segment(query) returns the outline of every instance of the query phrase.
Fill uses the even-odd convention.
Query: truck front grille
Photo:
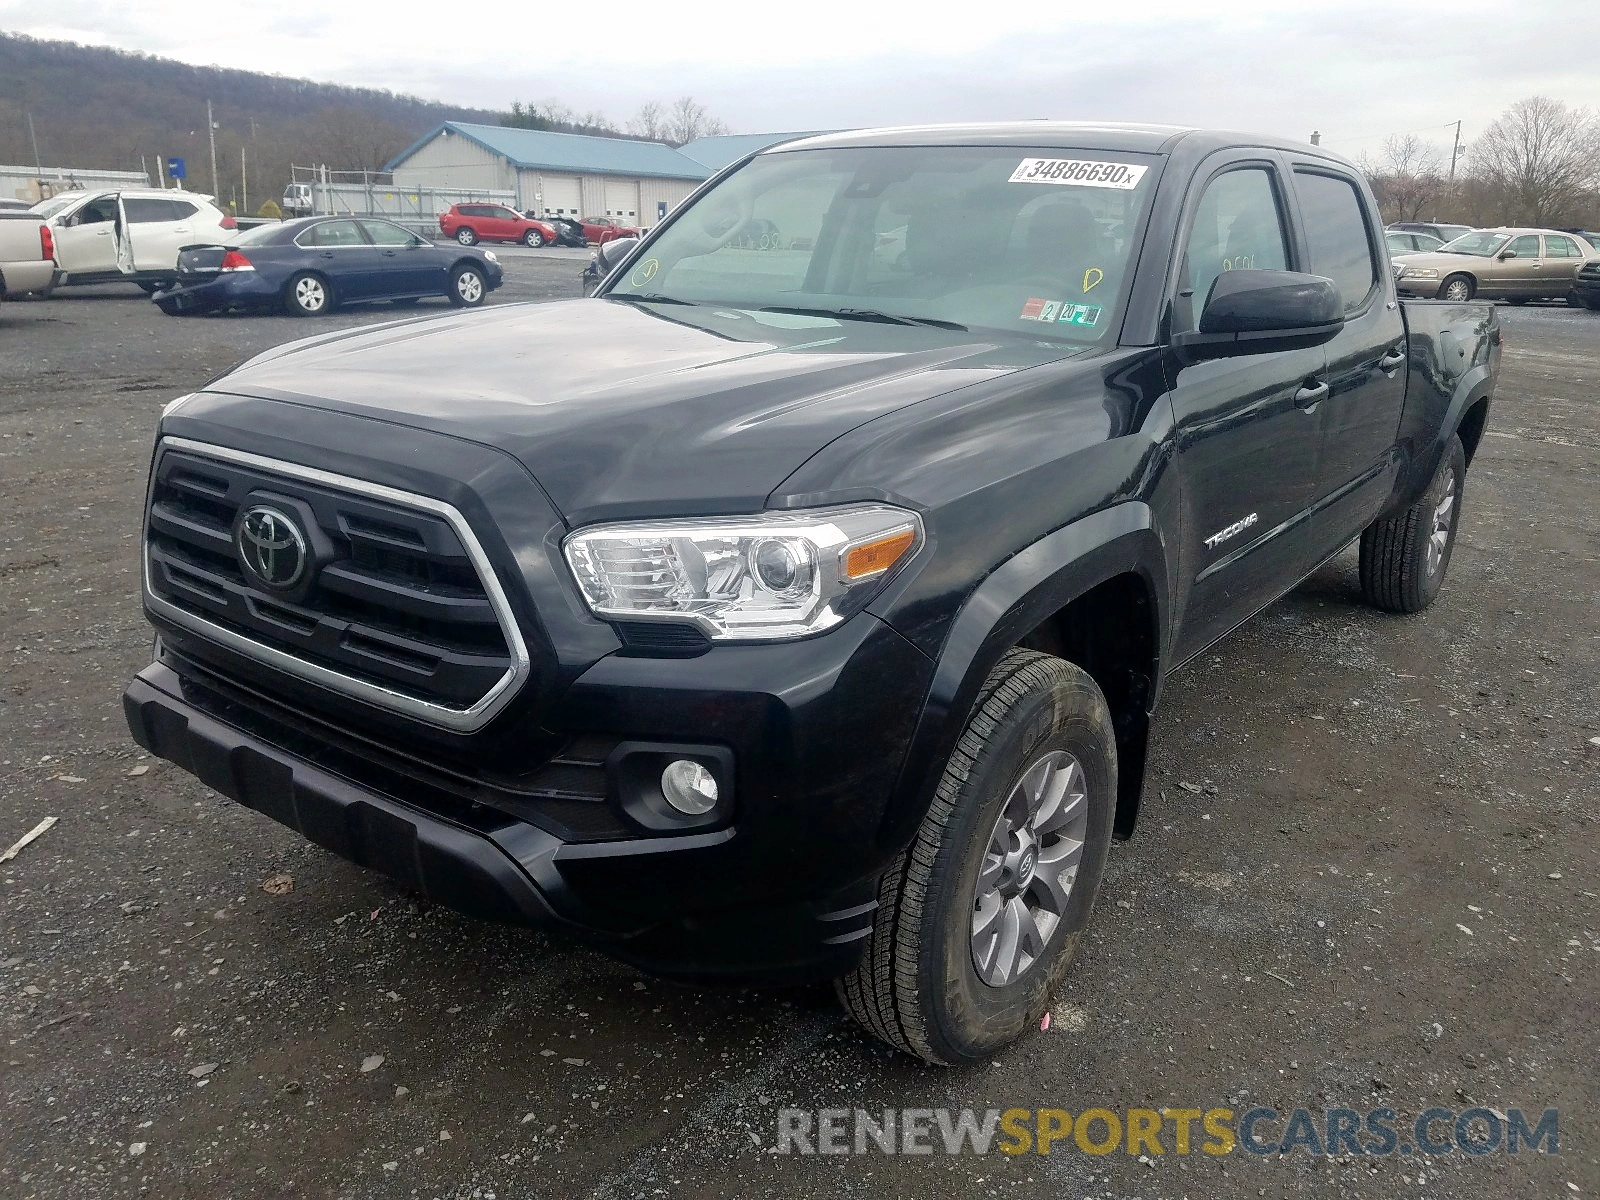
[[[528,655],[500,584],[463,516],[444,502],[229,449],[169,438],[162,443],[151,485],[145,535],[146,600],[157,615],[279,669],[367,701],[461,732],[481,727],[508,701],[529,671]],[[273,588],[244,568],[240,514],[264,505],[290,520],[302,537],[306,569],[291,587]]]

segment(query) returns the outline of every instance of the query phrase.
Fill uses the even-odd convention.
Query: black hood
[[[537,305],[517,305],[329,335],[271,350],[211,384],[207,391],[283,400],[426,429],[497,447],[524,462],[571,525],[632,515],[679,515],[756,510],[790,473],[828,443],[871,419],[954,389],[1082,352],[1063,343],[858,321],[587,299]]]

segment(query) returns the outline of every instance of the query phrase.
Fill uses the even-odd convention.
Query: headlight
[[[1440,276],[1438,270],[1410,266],[1404,268],[1401,274],[1401,278],[1428,279],[1436,279]]]
[[[918,514],[885,504],[860,504],[835,508],[770,512],[744,517],[704,518],[598,526],[570,535],[563,543],[564,554],[592,611],[602,618],[671,621],[695,624],[715,641],[790,640],[826,630],[860,611],[879,590],[895,566],[908,558],[924,538]]]

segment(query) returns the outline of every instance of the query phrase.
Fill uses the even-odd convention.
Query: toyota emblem
[[[246,574],[273,589],[290,589],[303,577],[310,556],[305,536],[292,518],[279,509],[265,505],[256,505],[245,511],[239,524],[235,540],[238,555]]]

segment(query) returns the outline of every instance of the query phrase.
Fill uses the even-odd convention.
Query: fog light
[[[661,779],[662,791],[669,804],[678,811],[688,816],[701,816],[710,812],[717,804],[718,790],[715,778],[705,766],[692,760],[678,759],[669,764],[663,772]]]

